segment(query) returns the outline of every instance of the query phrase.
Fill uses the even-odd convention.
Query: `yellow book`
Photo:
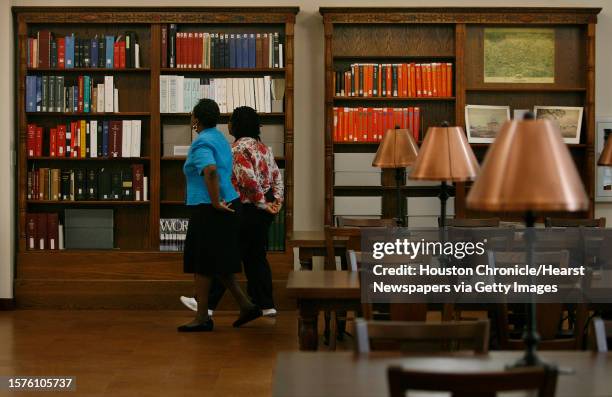
[[[86,138],[86,128],[87,130],[86,120],[80,120],[80,131],[79,142],[80,146],[79,149],[80,154],[79,158],[86,158],[86,149],[87,145]]]

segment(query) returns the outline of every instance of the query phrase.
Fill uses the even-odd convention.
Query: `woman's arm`
[[[204,182],[208,190],[209,195],[211,200],[211,204],[215,209],[224,211],[235,212],[226,202],[219,199],[220,195],[219,180],[216,165],[209,165],[205,167],[203,172],[204,176]]]

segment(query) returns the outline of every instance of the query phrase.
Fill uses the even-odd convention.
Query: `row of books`
[[[62,37],[55,38],[52,32],[45,30],[36,32],[36,37],[29,37],[27,43],[27,68],[55,68],[59,69],[80,68],[140,68],[140,49],[136,33],[130,31],[116,37],[111,35],[96,35],[92,38],[81,38],[73,34]]]
[[[118,90],[114,85],[114,76],[104,76],[103,82],[96,82],[93,77],[86,75],[78,76],[72,85],[65,80],[65,76],[37,76],[27,75],[26,80],[26,112],[53,112],[72,113],[76,112],[91,113],[106,113],[119,112]]]
[[[283,68],[283,45],[280,41],[279,33],[220,33],[198,32],[179,32],[176,24],[171,24],[166,26],[162,26],[161,39],[162,54],[167,56],[162,56],[161,67],[180,68],[202,68],[206,69],[215,68]]]
[[[187,78],[183,76],[169,75],[161,75],[160,80],[160,113],[190,113],[201,97],[215,100],[219,106],[221,113],[227,113],[240,106],[249,106],[261,113],[283,112],[285,80],[280,78],[274,79],[269,76],[258,78]]]
[[[342,107],[333,107],[333,138],[334,142],[379,142],[383,137],[387,130],[397,128],[410,128],[414,138],[418,143],[422,113],[420,107],[394,108],[370,108],[360,107],[356,108]]]
[[[285,251],[285,211],[284,206],[275,217],[270,227],[268,235],[268,242],[267,251]]]
[[[148,201],[148,178],[144,174],[144,168],[142,164],[132,164],[134,165],[118,168],[81,168],[69,169],[47,168],[32,168],[27,175],[27,200],[59,201],[108,200]]]
[[[160,218],[160,251],[165,251],[184,252],[184,246],[189,220],[185,218]]]
[[[141,157],[142,120],[77,120],[60,124],[45,131],[44,127],[31,122],[27,126],[26,148],[28,157],[40,157],[44,156],[53,157],[88,158],[108,158]]]
[[[26,246],[28,250],[53,250],[64,249],[63,226],[59,221],[59,217],[58,213],[26,213]]]
[[[453,63],[428,63],[420,64],[410,63],[388,64],[375,64],[358,63],[351,64],[349,70],[335,72],[335,96],[343,97],[347,96],[352,97],[452,97],[453,93],[452,87],[453,83]]]

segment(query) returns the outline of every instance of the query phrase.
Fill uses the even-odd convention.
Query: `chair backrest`
[[[427,372],[403,369],[399,367],[390,367],[387,372],[390,392],[391,397],[404,397],[407,391],[411,390],[426,391],[450,392],[453,397],[494,397],[498,392],[511,391],[537,390],[537,397],[554,397],[557,379],[557,371],[552,368],[538,367],[515,369],[498,372],[468,373],[454,373]]]
[[[545,220],[545,226],[548,227],[592,227],[605,228],[606,224],[606,219],[605,217],[590,219],[580,219],[558,218],[553,218],[547,217]]]
[[[474,353],[483,354],[488,352],[489,336],[489,320],[467,321],[451,321],[439,323],[427,323],[423,321],[367,321],[363,319],[357,319],[355,323],[356,341],[356,353],[368,353],[372,350],[397,350],[397,345],[402,350],[424,351],[423,347],[430,352],[435,351],[443,351],[465,349],[467,344]]]
[[[612,337],[612,320],[604,320],[599,317],[595,317],[592,321],[592,336],[594,340],[593,347],[595,351],[602,352],[608,352],[608,346],[607,339]]]
[[[500,227],[500,218],[469,219],[471,218],[447,218],[445,221],[445,225],[451,227],[472,227],[476,228],[483,227]],[[439,218],[438,223],[440,226],[441,218]]]
[[[324,226],[325,235],[326,257],[326,270],[336,270],[336,242],[343,239],[345,243],[344,250],[354,250],[361,251],[361,228],[337,227]]]
[[[337,221],[338,227],[392,227],[396,226],[396,221],[393,219],[378,219],[356,218],[350,218],[341,216],[337,216]]]

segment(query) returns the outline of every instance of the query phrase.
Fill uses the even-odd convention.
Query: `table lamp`
[[[444,228],[446,220],[446,202],[449,196],[446,182],[461,182],[474,180],[479,170],[479,166],[462,128],[457,126],[450,126],[446,121],[439,127],[430,127],[428,130],[409,178],[414,180],[441,181],[439,197],[441,205],[441,219],[440,226]]]
[[[404,220],[403,211],[401,203],[401,185],[403,178],[405,168],[411,166],[415,162],[418,152],[418,146],[413,137],[409,129],[401,129],[397,128],[388,130],[380,143],[374,159],[372,163],[372,166],[384,169],[395,169],[396,192],[397,208],[397,219],[396,221],[398,226],[404,226]]]
[[[598,165],[601,166],[612,166],[612,139],[606,139],[606,142],[603,150],[598,160]]]
[[[575,164],[556,124],[546,119],[534,120],[534,113],[528,112],[523,120],[506,122],[486,154],[480,174],[469,191],[466,201],[467,208],[486,211],[502,211],[523,213],[527,229],[524,235],[526,246],[526,262],[530,268],[533,264],[533,254],[535,211],[545,212],[550,211],[580,211],[588,209],[589,201]],[[512,366],[518,367],[538,365],[544,365],[537,355],[537,348],[539,337],[536,327],[536,306],[533,294],[530,294],[530,302],[527,306],[527,324],[523,337],[526,347],[525,356]]]

